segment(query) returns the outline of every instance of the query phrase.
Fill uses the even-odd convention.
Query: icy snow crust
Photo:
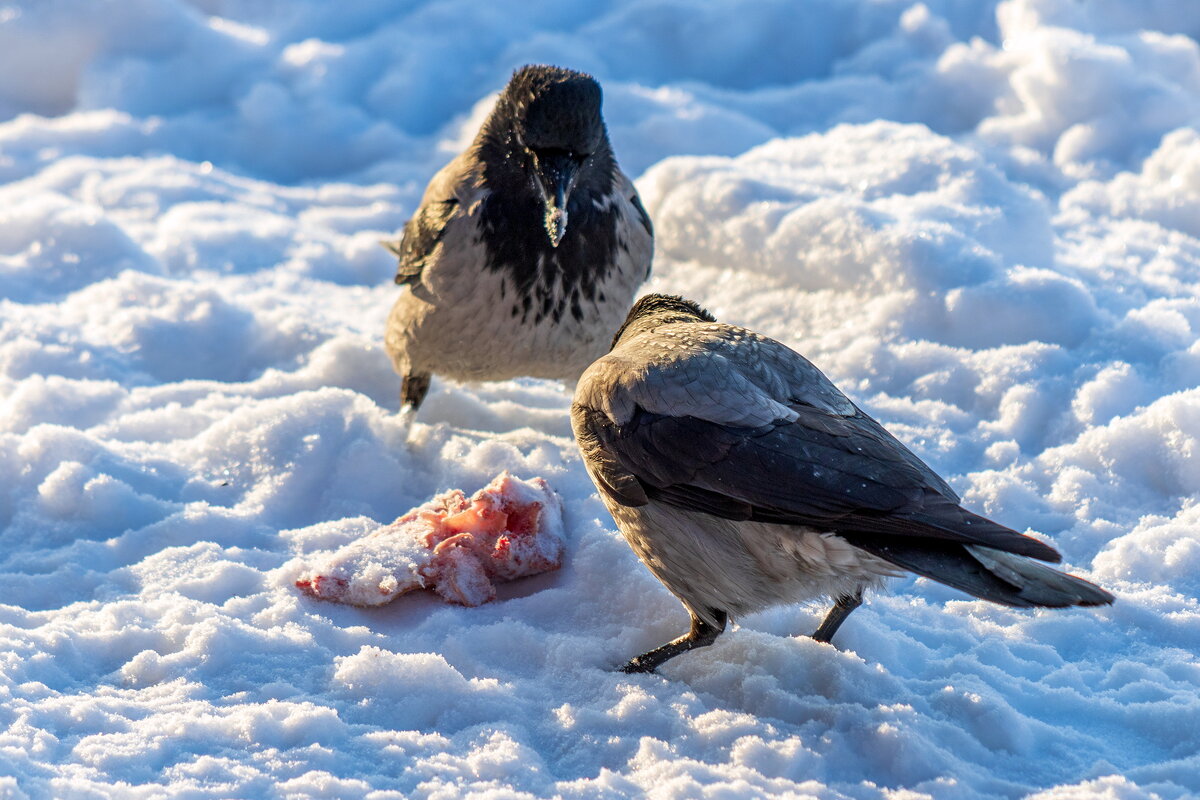
[[[1200,373],[1200,16],[1191,0],[910,0],[326,3],[313,0],[135,0],[119,3],[25,1],[0,6],[0,486],[0,797],[519,797],[1182,798],[1200,796]],[[598,75],[617,155],[637,181],[659,235],[653,290],[679,292],[797,347],[950,480],[974,509],[1053,539],[1071,569],[1119,593],[1112,609],[1024,614],[974,601],[923,580],[902,580],[854,614],[833,649],[807,640],[824,609],[789,607],[745,619],[713,647],[672,661],[659,676],[622,676],[613,666],[685,630],[685,614],[620,540],[585,475],[568,432],[567,389],[533,379],[466,387],[437,381],[407,441],[381,340],[393,263],[375,241],[401,227],[429,177],[470,135],[511,68],[531,60],[563,63]],[[502,470],[544,477],[563,497],[567,552],[562,570],[500,586],[497,602],[464,609],[415,593],[377,610],[333,606],[293,588],[305,557],[338,548],[450,487],[472,493]]]

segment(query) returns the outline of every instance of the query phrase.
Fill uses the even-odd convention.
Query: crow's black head
[[[600,86],[590,75],[558,67],[531,64],[515,72],[503,93],[501,102],[509,104],[520,143],[533,153],[549,150],[561,150],[584,158],[596,152],[605,143],[606,133],[601,111],[602,94]]]
[[[567,230],[570,199],[581,187],[595,197],[609,191],[616,171],[601,112],[602,93],[599,84],[590,75],[555,66],[531,65],[517,70],[503,91],[481,133],[480,144],[492,188],[514,192],[531,191],[541,201],[542,221],[552,248],[559,245]]]
[[[708,311],[693,301],[678,296],[661,294],[649,294],[639,299],[630,310],[625,321],[615,335],[612,344],[614,348],[626,331],[632,326],[643,327],[638,324],[654,317],[654,325],[682,322],[715,322],[716,318]]]
[[[590,305],[607,302],[602,286],[616,265],[619,250],[631,246],[618,232],[623,204],[632,202],[639,211],[641,226],[652,236],[650,222],[635,195],[622,197],[617,193],[623,178],[615,162],[601,113],[602,93],[598,83],[589,75],[559,67],[534,65],[518,69],[498,97],[472,148],[481,165],[484,194],[479,215],[482,238],[488,252],[487,269],[508,274],[514,293],[501,299],[511,303],[511,315],[520,322],[560,321],[568,313],[578,322],[584,319]]]

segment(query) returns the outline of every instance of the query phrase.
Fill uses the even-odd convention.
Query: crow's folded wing
[[[639,407],[620,425],[602,411],[576,404],[572,413],[577,435],[594,474],[616,501],[634,507],[652,500],[729,519],[783,523],[836,532],[849,540],[886,541],[894,537],[932,538],[981,545],[1046,560],[1058,560],[1058,554],[1050,547],[961,508],[952,492],[943,491],[944,482],[872,419],[856,409],[853,415],[841,415],[793,401],[787,404],[795,416],[755,427],[737,427],[695,417],[655,413]]]
[[[441,241],[447,224],[458,207],[458,201],[451,199],[424,203],[404,226],[401,239],[397,242],[383,242],[384,246],[397,256],[398,262],[395,283],[399,285],[408,285],[418,282],[434,249]]]
[[[407,285],[419,282],[437,246],[441,241],[450,222],[470,200],[476,184],[473,162],[463,154],[450,162],[436,174],[427,187],[417,212],[405,223],[400,240],[381,242],[387,249],[397,256],[398,263],[395,284]]]
[[[617,169],[614,184],[613,191],[623,198],[626,205],[625,214],[630,225],[637,227],[631,231],[632,235],[628,237],[627,243],[644,249],[645,269],[642,279],[647,280],[651,275],[654,235],[652,222],[633,183],[624,173]]]

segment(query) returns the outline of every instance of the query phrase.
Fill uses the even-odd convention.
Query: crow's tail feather
[[[978,545],[966,545],[938,540],[922,540],[884,543],[870,537],[852,537],[846,537],[856,546],[905,569],[986,600],[1014,607],[1055,607],[1107,605],[1114,601],[1113,595],[1088,581],[1056,570],[1025,557]]]

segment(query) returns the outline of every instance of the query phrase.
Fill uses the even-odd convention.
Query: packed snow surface
[[[19,0],[0,12],[0,797],[741,798],[1186,798],[1200,796],[1200,20],[1193,0],[629,0],[619,1]],[[952,482],[973,509],[1054,542],[1070,569],[1118,593],[1112,608],[1028,613],[992,606],[923,580],[901,579],[852,615],[832,648],[806,639],[826,609],[787,606],[741,620],[712,647],[674,659],[656,676],[626,676],[613,667],[685,630],[683,609],[637,562],[594,493],[568,432],[569,387],[530,379],[475,386],[438,381],[410,429],[398,413],[398,383],[380,346],[394,262],[376,242],[404,224],[430,176],[469,139],[513,67],[544,61],[592,71],[602,83],[613,146],[656,223],[654,290],[681,293],[796,348]],[[450,487],[474,493],[500,472],[543,477],[563,496],[564,568],[499,586],[496,602],[464,609],[418,591],[377,609],[334,605],[296,591],[297,563],[345,545]]]

